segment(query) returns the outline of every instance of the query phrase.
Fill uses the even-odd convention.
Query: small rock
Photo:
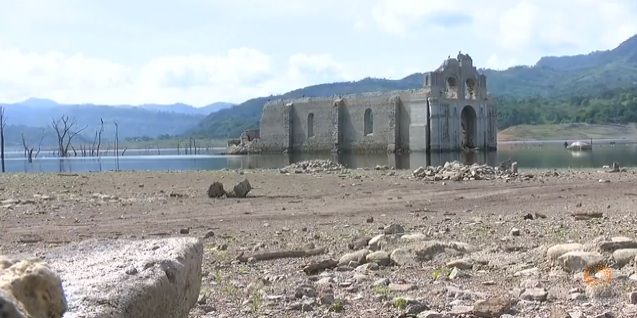
[[[451,272],[448,277],[451,280],[453,280],[457,278],[471,276],[456,267],[452,267],[454,268],[451,271]]]
[[[390,283],[388,286],[389,289],[394,292],[406,292],[415,289],[416,287],[415,285],[406,283]]]
[[[393,251],[390,255],[391,262],[396,265],[400,266],[413,265],[417,263],[415,259],[414,254],[409,250],[405,248],[398,248]]]
[[[520,229],[516,228],[512,228],[509,233],[512,236],[520,236],[521,232]]]
[[[354,270],[355,271],[364,273],[368,271],[375,271],[379,269],[379,265],[376,263],[375,263],[371,262],[373,263],[368,263],[357,266]]]
[[[514,302],[511,299],[502,297],[495,297],[482,300],[479,300],[474,303],[473,310],[473,315],[480,317],[488,318],[495,317],[499,317],[509,312]]]
[[[205,239],[213,238],[215,235],[215,234],[212,230],[209,230],[209,232],[208,230],[204,236],[204,240]]]
[[[370,263],[375,263],[382,266],[386,266],[390,264],[390,257],[388,253],[384,251],[378,251],[370,253],[366,256],[366,261]]]
[[[387,237],[383,234],[379,234],[371,238],[368,242],[368,248],[375,251],[381,249],[383,244],[385,243],[385,237]]]
[[[189,234],[190,230],[190,228],[181,228],[179,232],[181,233],[179,234]]]
[[[528,288],[521,294],[520,298],[524,300],[531,301],[544,301],[547,299],[548,293],[544,288]]]
[[[224,190],[223,186],[224,185],[219,182],[215,182],[209,187],[208,192],[208,197],[211,198],[219,198],[225,195],[226,195],[226,191]]]
[[[457,259],[459,260],[454,260],[447,263],[446,266],[450,268],[455,268],[453,267],[463,270],[471,270],[473,267],[473,263],[471,260],[463,259]]]
[[[628,264],[632,261],[637,257],[637,248],[630,248],[628,249],[618,249],[613,252],[612,256],[616,263],[619,267],[622,267]]]
[[[359,250],[365,248],[368,244],[369,240],[370,242],[371,237],[367,236],[362,236],[364,237],[357,238],[352,241],[353,242],[348,243],[348,248],[352,250]]]
[[[578,243],[569,243],[567,244],[561,244],[555,245],[548,249],[547,252],[547,256],[549,260],[555,260],[559,257],[569,252],[575,251],[579,251],[583,249],[583,245]]]
[[[372,284],[372,287],[387,286],[388,286],[390,282],[388,278],[381,278],[377,280]]]
[[[366,220],[367,223],[372,223],[374,222],[374,218],[372,217],[368,217]]]
[[[338,266],[348,265],[351,263],[349,262],[354,262],[360,265],[361,264],[365,263],[366,257],[370,252],[370,250],[366,249],[362,249],[355,252],[348,253],[342,256],[341,257],[338,262]]]
[[[629,304],[637,305],[637,291],[633,291],[628,294],[628,300]]]
[[[637,242],[631,238],[625,237],[614,237],[609,241],[602,241],[598,243],[598,246],[601,251],[608,252],[612,252],[619,249],[630,249],[637,248]]]
[[[539,268],[535,267],[531,267],[533,268],[530,268],[518,271],[519,272],[514,273],[514,277],[525,276],[531,276],[538,275],[539,273]]]
[[[598,264],[603,261],[603,256],[600,254],[595,252],[573,251],[564,254],[558,257],[558,261],[562,266],[565,271],[573,273],[582,271],[587,267],[593,266]]]
[[[384,234],[388,235],[401,234],[405,232],[404,227],[399,224],[391,224],[384,229]]]
[[[417,315],[417,318],[444,318],[445,316],[444,314],[434,311],[427,310],[422,312]]]
[[[311,297],[312,298],[317,296],[317,292],[315,288],[311,285],[304,284],[299,286],[295,289],[295,298]]]

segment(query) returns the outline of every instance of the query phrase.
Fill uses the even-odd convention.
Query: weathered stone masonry
[[[466,148],[495,149],[497,145],[496,109],[488,104],[486,78],[477,71],[468,55],[459,54],[457,58],[449,58],[436,70],[425,75],[423,89],[349,95],[339,98],[305,98],[288,101],[280,100],[271,102],[265,105],[260,125],[260,148],[266,152],[297,151],[304,152],[343,151],[366,152],[389,151],[459,150]]]

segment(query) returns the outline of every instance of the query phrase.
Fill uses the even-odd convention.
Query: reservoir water
[[[625,167],[637,167],[637,143],[612,143],[608,141],[595,142],[592,151],[570,151],[565,149],[562,143],[552,142],[499,143],[497,151],[489,152],[472,151],[468,152],[442,152],[394,154],[362,154],[342,153],[337,155],[328,153],[320,154],[263,154],[239,156],[223,154],[224,148],[202,150],[198,155],[181,155],[174,149],[144,150],[127,150],[125,156],[78,157],[58,158],[49,154],[42,154],[30,163],[24,158],[22,152],[15,151],[7,153],[6,166],[8,172],[92,172],[121,170],[126,171],[174,171],[197,170],[242,169],[255,169],[260,168],[271,169],[280,168],[294,162],[310,159],[330,159],[339,162],[348,168],[372,168],[378,165],[385,165],[399,169],[414,169],[420,166],[431,165],[441,165],[448,161],[456,160],[466,163],[485,163],[493,165],[509,160],[518,162],[520,168],[596,168],[616,162]]]

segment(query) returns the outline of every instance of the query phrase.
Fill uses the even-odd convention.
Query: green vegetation
[[[329,311],[332,312],[338,313],[342,312],[344,308],[344,304],[343,300],[339,299],[336,299],[329,307]]]
[[[499,132],[498,137],[498,141],[539,140],[577,140],[600,139],[622,139],[637,140],[637,126],[633,123],[625,125],[611,125],[576,123],[571,124],[553,124],[531,125],[521,125],[510,127]]]
[[[258,312],[262,305],[263,301],[262,295],[258,290],[254,290],[251,295],[250,299],[251,311],[254,313]]]
[[[394,307],[400,310],[402,310],[406,309],[407,305],[407,300],[404,298],[399,297],[399,298],[394,299],[393,304]]]
[[[443,266],[436,269],[432,272],[432,278],[435,280],[448,277],[451,272],[452,271],[448,268]]]
[[[382,285],[377,285],[372,287],[372,292],[373,292],[378,295],[387,297],[388,296],[391,294],[391,291],[388,286]]]
[[[577,96],[557,98],[539,97],[515,98],[503,97],[494,99],[494,103],[498,108],[498,125],[500,129],[522,124],[538,125],[543,124],[578,123],[605,124],[610,123],[619,124],[633,122],[637,122],[637,92],[633,89],[619,89],[606,91],[598,95]]]

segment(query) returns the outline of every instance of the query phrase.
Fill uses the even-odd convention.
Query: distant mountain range
[[[100,119],[104,120],[104,140],[114,139],[115,122],[119,123],[119,135],[122,140],[129,137],[149,137],[153,138],[163,135],[181,135],[195,128],[206,115],[234,106],[229,103],[216,103],[199,108],[184,104],[176,104],[166,105],[150,104],[137,106],[125,105],[110,106],[89,104],[75,105],[60,104],[52,100],[32,98],[23,102],[10,104],[0,104],[5,107],[5,114],[7,121],[6,145],[16,146],[21,144],[21,135],[24,134],[27,140],[32,143],[40,140],[41,136],[45,137],[43,144],[49,145],[55,142],[51,128],[51,121],[65,115],[75,120],[77,128],[84,128],[81,137],[91,141],[93,136],[100,126]]]
[[[517,66],[501,71],[486,69],[480,69],[487,77],[489,92],[493,98],[506,97],[516,99],[534,96],[541,98],[555,97],[564,98],[575,96],[595,96],[615,90],[619,90],[637,86],[637,36],[633,36],[612,50],[594,52],[583,55],[556,57],[543,57],[533,66]],[[268,100],[318,96],[331,96],[365,92],[401,89],[414,89],[422,87],[424,82],[424,73],[415,73],[399,80],[375,79],[369,78],[354,82],[346,82],[316,85],[296,90],[280,95],[251,99],[237,106],[208,115],[192,132],[194,135],[213,137],[236,137],[245,129],[257,128],[263,106]],[[501,103],[498,108],[505,111],[511,103]]]

